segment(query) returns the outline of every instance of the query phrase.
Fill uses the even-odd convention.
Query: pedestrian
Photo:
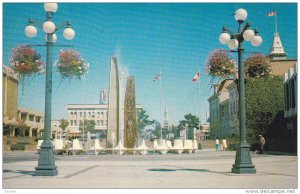
[[[265,142],[266,144],[265,138],[261,135],[259,135],[260,141],[261,150],[260,151],[261,155],[263,153]]]
[[[227,142],[225,138],[223,136],[222,143],[222,150],[226,150],[227,148]]]
[[[216,151],[218,151],[219,147],[219,143],[220,143],[218,138],[216,136]]]

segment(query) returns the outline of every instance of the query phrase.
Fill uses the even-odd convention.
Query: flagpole
[[[277,29],[277,10],[275,13],[275,32],[277,35],[278,30]]]
[[[198,70],[199,70],[198,73],[199,71],[199,76],[198,81],[199,79],[198,86],[198,100],[199,104],[198,104],[199,118],[199,133],[200,131],[200,101],[201,103],[200,96],[200,75],[201,77],[200,72],[200,66]]]
[[[161,67],[160,69],[160,74],[159,72],[160,78],[160,122],[161,122],[160,126],[160,130],[161,140],[163,138],[162,135],[162,123],[163,125],[162,120],[162,80]]]

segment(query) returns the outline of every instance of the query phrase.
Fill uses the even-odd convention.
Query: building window
[[[26,120],[27,118],[27,114],[25,113],[21,113],[21,120]]]
[[[289,85],[290,84],[286,83],[284,88],[285,92],[285,110],[288,110],[289,108]]]
[[[81,120],[79,122],[81,127],[82,125],[83,127],[83,121]]]
[[[95,115],[95,112],[92,112],[92,117],[96,116]]]
[[[101,121],[101,125],[102,127],[104,123],[102,119]]]
[[[100,115],[100,112],[97,112],[97,117],[101,116]]]
[[[88,117],[91,117],[91,112],[88,112]]]
[[[291,108],[295,108],[295,81],[293,78],[291,81]]]
[[[100,126],[100,122],[101,121],[97,120],[97,126]]]
[[[40,117],[36,117],[35,121],[36,119],[36,123],[37,121],[39,124],[40,120]]]
[[[34,116],[33,115],[29,115],[29,121],[34,121]]]
[[[82,112],[79,112],[80,118],[82,118]]]
[[[77,126],[77,120],[74,120],[74,126]]]
[[[73,126],[73,120],[71,120],[70,123],[71,126]]]

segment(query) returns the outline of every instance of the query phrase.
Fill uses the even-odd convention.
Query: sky
[[[237,9],[242,8],[246,9],[248,13],[247,21],[251,21],[251,26],[258,29],[264,43],[259,47],[253,47],[249,42],[245,42],[244,46],[247,52],[260,52],[264,54],[269,54],[275,29],[275,17],[268,17],[267,13],[277,11],[278,30],[285,50],[288,54],[288,58],[297,58],[297,3],[292,3],[58,3],[58,10],[53,17],[53,22],[58,25],[70,20],[76,35],[72,41],[65,40],[62,34],[63,30],[56,32],[58,39],[53,50],[53,61],[57,61],[59,50],[70,48],[80,52],[82,56],[90,65],[89,71],[83,80],[62,80],[53,66],[52,119],[67,118],[67,104],[99,104],[100,88],[109,88],[109,66],[111,57],[117,56],[119,64],[128,68],[129,74],[135,77],[136,85],[136,102],[142,105],[152,119],[160,120],[160,93],[162,95],[162,111],[167,108],[169,122],[176,125],[183,119],[185,114],[191,113],[200,117],[202,124],[206,119],[206,114],[209,110],[209,104],[207,100],[213,93],[209,76],[205,72],[205,63],[210,52],[218,48],[228,49],[228,47],[220,44],[218,39],[223,25],[237,31],[237,23],[232,15]],[[3,28],[2,63],[8,66],[12,49],[23,44],[45,44],[45,34],[39,27],[37,36],[33,38],[26,37],[24,30],[30,17],[43,24],[46,15],[42,3],[3,3]],[[22,84],[19,84],[19,106],[37,111],[44,112],[45,82],[45,74],[27,79],[24,84],[24,89],[22,93]],[[34,47],[42,56],[43,61],[45,61],[46,47]],[[162,94],[160,90],[160,81],[153,82],[153,78],[161,71]],[[191,82],[198,70],[201,74],[199,82]],[[238,54],[234,53],[232,57],[236,60]],[[245,53],[244,60],[250,54]],[[61,45],[71,45],[71,47],[65,47]]]

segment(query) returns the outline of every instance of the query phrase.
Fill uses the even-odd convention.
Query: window
[[[104,123],[102,119],[101,121],[101,125],[102,127]]]
[[[100,112],[97,112],[97,117],[101,116],[100,115]]]
[[[91,117],[91,112],[88,112],[88,117]]]
[[[295,81],[293,78],[291,81],[291,108],[295,108]]]
[[[82,120],[78,121],[80,122],[80,126],[84,125],[83,124],[83,121]]]
[[[100,122],[101,121],[97,120],[97,126],[100,126]]]
[[[38,122],[40,122],[40,117],[36,117],[36,122],[40,123]]]
[[[285,110],[288,110],[289,108],[289,85],[290,84],[286,83],[284,88],[285,92]]]
[[[73,120],[71,120],[70,123],[71,126],[73,126]]]
[[[34,121],[34,115],[29,115],[29,121]]]
[[[74,126],[77,126],[77,120],[74,120]]]
[[[80,118],[82,118],[82,112],[79,112]]]

